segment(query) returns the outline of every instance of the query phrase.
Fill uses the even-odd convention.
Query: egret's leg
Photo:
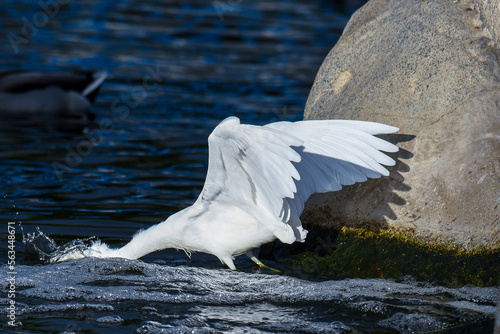
[[[256,256],[255,257],[251,251],[247,251],[246,254],[251,260],[259,266],[259,268],[266,268],[271,270],[277,273],[281,273],[281,271],[270,267],[261,262]]]

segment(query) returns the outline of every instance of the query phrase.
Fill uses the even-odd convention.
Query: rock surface
[[[399,135],[386,136],[403,150],[397,154],[398,163],[392,170],[391,176],[344,188],[340,192],[314,195],[308,202],[302,219],[306,225],[326,223],[335,228],[342,226],[361,226],[390,227],[413,233],[421,239],[455,244],[465,249],[478,247],[495,248],[500,247],[500,49],[500,5],[499,1],[441,0],[436,1],[392,0],[372,0],[353,15],[341,38],[326,58],[318,73],[308,99],[305,111],[305,119],[355,119],[381,122],[400,127]]]

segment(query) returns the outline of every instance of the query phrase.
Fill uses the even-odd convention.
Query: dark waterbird
[[[90,106],[95,100],[99,89],[107,76],[106,72],[93,73],[86,71],[73,71],[51,72],[17,70],[0,72],[0,118],[8,123],[16,122],[26,125],[40,125],[44,123],[56,123],[70,126],[88,124],[94,117]]]

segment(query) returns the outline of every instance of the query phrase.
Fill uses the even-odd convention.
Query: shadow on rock
[[[365,182],[343,187],[340,191],[312,195],[308,201],[301,217],[303,225],[309,232],[305,242],[303,243],[284,244],[279,241],[262,246],[259,256],[264,259],[279,261],[284,260],[291,256],[306,252],[312,252],[319,257],[331,255],[337,248],[337,237],[342,227],[361,227],[371,229],[385,229],[390,226],[385,219],[396,219],[395,211],[398,206],[402,206],[407,203],[397,192],[407,192],[411,189],[405,182],[404,173],[409,172],[410,168],[404,161],[413,158],[413,153],[401,148],[397,153],[387,154],[396,160],[396,165],[388,168],[391,173],[389,177],[383,177],[376,179],[370,179]],[[415,135],[399,134],[378,136],[396,145],[403,142],[408,142],[414,139]]]

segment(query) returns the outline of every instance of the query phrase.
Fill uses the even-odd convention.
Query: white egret
[[[372,178],[389,175],[389,171],[381,165],[391,166],[396,162],[380,151],[394,152],[398,150],[397,146],[372,135],[396,132],[398,128],[378,123],[346,120],[316,120],[293,122],[279,122],[261,126],[241,124],[237,117],[229,117],[220,123],[209,137],[209,163],[205,183],[200,195],[193,205],[171,216],[164,221],[145,230],[139,231],[127,245],[118,249],[113,249],[98,241],[81,254],[67,254],[57,260],[86,256],[137,259],[151,252],[168,248],[182,249],[188,254],[192,252],[203,252],[215,255],[232,270],[236,269],[233,261],[234,257],[246,253],[257,263],[262,265],[251,253],[252,249],[276,239],[288,244],[305,241],[307,232],[301,225],[300,217],[306,200],[313,193],[341,190],[342,185],[349,185]]]

